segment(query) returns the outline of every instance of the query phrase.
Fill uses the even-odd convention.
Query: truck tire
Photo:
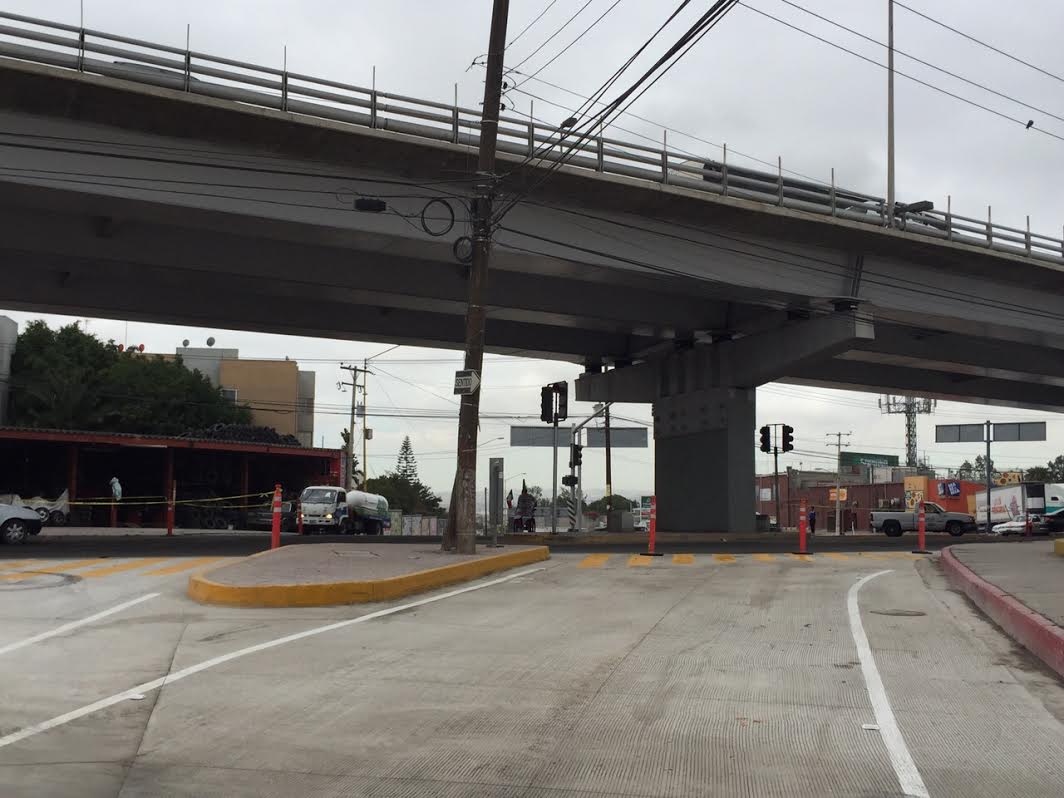
[[[22,519],[14,518],[7,521],[0,529],[0,538],[4,543],[11,544],[15,544],[24,543],[29,535],[29,528],[26,522]]]
[[[903,532],[900,523],[894,520],[889,520],[884,522],[882,528],[885,535],[892,537],[897,537],[901,536]]]
[[[345,517],[346,518],[341,519],[338,529],[339,533],[343,535],[349,535],[354,533],[350,519]]]
[[[376,535],[380,534],[381,525],[380,522],[374,521],[365,521],[365,531],[367,535]]]
[[[951,521],[946,524],[945,531],[950,535],[954,537],[961,537],[964,533],[963,525],[957,521]]]
[[[52,526],[62,527],[67,525],[68,519],[66,514],[59,510],[55,510],[50,513],[49,520],[49,524]]]

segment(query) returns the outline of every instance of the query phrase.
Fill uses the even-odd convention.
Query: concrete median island
[[[384,601],[430,590],[548,559],[549,549],[542,546],[508,546],[500,549],[482,548],[472,555],[445,553],[429,544],[402,544],[342,543],[282,547],[196,573],[189,577],[188,596],[206,603],[246,607],[306,607]]]

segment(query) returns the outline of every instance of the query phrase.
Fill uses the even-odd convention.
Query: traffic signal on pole
[[[792,451],[794,447],[793,439],[794,427],[784,424],[782,427],[781,451],[786,452]]]
[[[760,449],[762,452],[769,453],[772,451],[771,442],[771,430],[769,426],[765,425],[760,428]]]
[[[568,384],[564,381],[553,383],[553,387],[558,396],[558,401],[556,419],[559,422],[567,420],[567,402]]]
[[[554,390],[553,386],[546,386],[541,389],[541,420],[549,424],[554,422]]]
[[[570,467],[578,467],[582,465],[582,450],[583,446],[579,444],[571,444],[571,448]]]

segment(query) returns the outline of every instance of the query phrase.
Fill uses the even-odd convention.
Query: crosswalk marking
[[[599,568],[604,566],[610,555],[603,553],[597,553],[595,554],[591,554],[586,557],[579,563],[578,567],[582,569],[593,568]]]
[[[106,562],[106,558],[96,558],[64,563],[58,565],[12,573],[0,574],[0,579],[14,581],[18,581],[42,574],[59,574],[101,563]]]
[[[714,554],[713,559],[719,562],[726,563],[733,563],[737,560],[733,555],[729,554]]]
[[[694,554],[684,553],[682,554],[674,554],[671,561],[675,564],[688,565],[695,563]]]
[[[652,565],[653,561],[658,558],[648,556],[644,556],[641,554],[635,554],[630,557],[628,561],[628,567],[646,567]]]
[[[775,556],[772,554],[753,554],[753,560],[761,562],[772,562],[775,560]]]
[[[181,560],[177,564],[170,566],[145,572],[145,575],[160,576],[171,575],[203,566],[222,560],[234,558],[216,557],[205,557],[199,558]]]
[[[154,558],[145,558],[93,569],[87,571],[83,571],[78,575],[84,578],[98,578],[108,576],[114,574],[137,569],[157,564],[172,559],[165,557],[158,557]]]

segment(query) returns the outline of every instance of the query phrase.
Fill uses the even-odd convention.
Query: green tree
[[[401,510],[406,514],[440,515],[444,513],[440,498],[427,486],[417,480],[411,481],[395,471],[367,480],[367,491],[386,497],[391,509]]]
[[[1052,473],[1049,467],[1037,466],[1026,470],[1024,477],[1026,482],[1049,482],[1053,481]]]
[[[634,503],[626,498],[620,495],[615,494],[610,497],[609,503],[613,510],[630,511]],[[603,497],[587,504],[588,511],[602,514],[607,511],[607,497]]]
[[[179,359],[168,359],[131,351],[119,352],[113,342],[104,343],[72,324],[53,331],[41,320],[29,323],[20,335],[11,361],[11,422],[20,426],[171,435],[220,423],[251,423],[251,409],[227,401],[202,373],[186,369]]]
[[[965,460],[957,470],[957,479],[968,481],[973,481],[977,479],[975,467],[969,460]]]
[[[1064,482],[1064,455],[1058,455],[1055,459],[1047,463],[1047,469],[1049,473],[1050,481],[1057,482]]]
[[[404,479],[413,484],[419,482],[417,463],[413,451],[409,436],[404,436],[398,456],[396,473]]]

